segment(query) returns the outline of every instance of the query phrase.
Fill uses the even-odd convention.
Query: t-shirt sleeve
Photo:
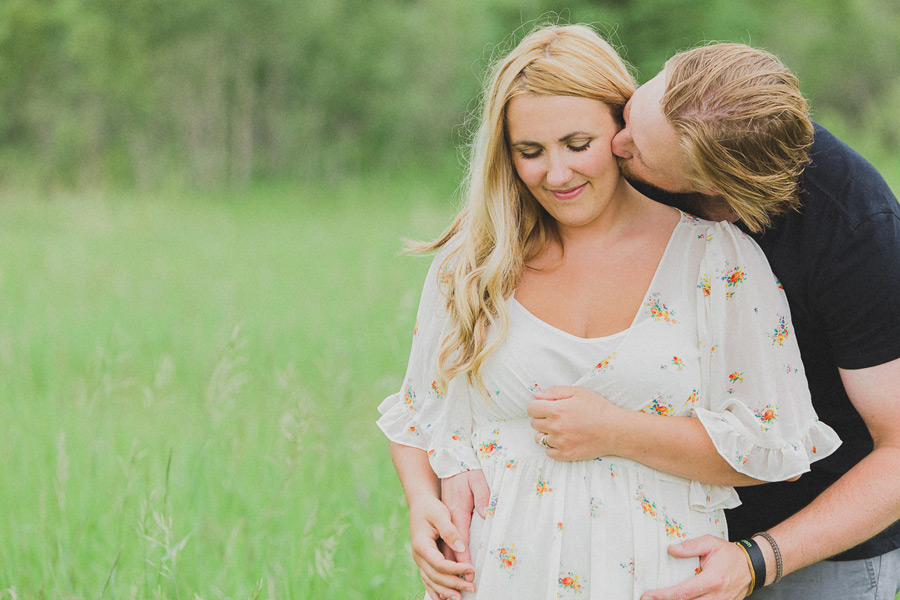
[[[376,423],[391,441],[427,451],[433,468],[439,477],[448,477],[459,472],[480,468],[475,452],[471,444],[472,417],[468,395],[469,387],[464,376],[456,377],[442,387],[437,374],[437,359],[441,343],[449,323],[445,297],[441,289],[445,279],[444,264],[448,253],[445,247],[435,258],[428,272],[418,308],[408,365],[401,389],[382,401],[378,408],[381,416]]]
[[[896,310],[900,294],[900,218],[893,212],[876,213],[854,226],[842,224],[842,228],[822,233],[828,237],[811,270],[808,300],[820,326],[827,337],[836,365],[846,369],[865,368],[885,363],[900,357],[900,311]]]
[[[829,456],[841,443],[831,427],[819,421],[813,408],[786,298],[759,247],[736,228],[723,222],[711,226],[706,236],[707,243],[697,286],[701,352],[701,391],[706,397],[703,407],[695,410],[720,455],[741,473],[764,481],[782,481],[808,471],[811,462]]]

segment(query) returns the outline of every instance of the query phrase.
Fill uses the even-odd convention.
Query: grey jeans
[[[875,558],[852,561],[823,561],[784,577],[779,584],[757,590],[751,596],[751,600],[894,600],[900,590],[900,548]]]

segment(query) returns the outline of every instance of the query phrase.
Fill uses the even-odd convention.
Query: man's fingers
[[[721,539],[710,535],[706,535],[699,538],[690,539],[678,544],[670,545],[667,550],[670,555],[677,558],[701,557],[710,553],[714,548],[722,543],[727,543]]]
[[[645,593],[640,600],[699,600],[703,598],[706,592],[712,589],[702,578],[702,573],[678,585]]]
[[[490,500],[490,490],[485,477],[481,471],[479,474],[470,478],[470,483],[474,498],[475,511],[484,519],[487,515],[487,510]]]

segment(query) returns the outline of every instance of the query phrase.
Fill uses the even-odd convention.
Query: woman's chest
[[[473,393],[473,413],[476,421],[506,420],[526,417],[526,409],[535,392],[555,386],[582,386],[598,393],[614,404],[634,410],[666,415],[687,415],[700,400],[701,363],[696,316],[691,310],[676,314],[651,295],[641,308],[631,328],[614,335],[595,339],[582,339],[559,330],[541,321],[513,301],[510,307],[510,328],[505,340],[485,364],[483,379],[491,397],[486,403]]]

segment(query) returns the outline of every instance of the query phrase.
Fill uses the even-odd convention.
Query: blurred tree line
[[[816,117],[865,153],[887,156],[900,148],[900,3],[893,0],[572,0],[565,5],[543,0],[194,0],[1,0],[0,5],[0,183],[63,187],[187,185],[205,188],[242,187],[254,181],[277,179],[332,179],[356,172],[446,165],[465,136],[464,115],[473,105],[488,59],[521,37],[536,21],[591,22],[634,64],[640,82],[652,77],[672,53],[711,40],[746,42],[775,52],[799,75]]]

